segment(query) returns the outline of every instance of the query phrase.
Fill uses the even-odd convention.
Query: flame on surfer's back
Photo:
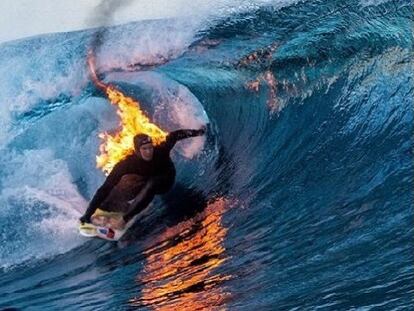
[[[121,160],[134,151],[133,142],[133,137],[137,134],[141,133],[149,135],[153,140],[155,145],[159,144],[165,140],[167,133],[150,121],[141,108],[139,102],[130,97],[126,96],[112,85],[100,81],[96,73],[95,66],[95,59],[93,53],[88,53],[88,67],[90,71],[91,77],[96,86],[106,93],[107,97],[113,105],[117,106],[117,114],[120,119],[120,129],[116,132],[112,134],[107,132],[100,133],[99,137],[102,141],[99,148],[101,154],[96,157],[97,167],[102,169],[108,175],[113,167]]]

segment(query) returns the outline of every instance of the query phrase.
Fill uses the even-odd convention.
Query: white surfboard
[[[118,241],[132,225],[135,221],[138,215],[136,215],[127,223],[123,229],[118,229],[112,228],[108,226],[102,226],[96,225],[92,223],[81,223],[79,226],[79,232],[82,236],[90,238],[92,237],[96,237],[107,240],[112,241]]]

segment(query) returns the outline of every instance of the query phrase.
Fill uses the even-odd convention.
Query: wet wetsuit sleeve
[[[203,128],[198,130],[192,129],[184,129],[178,130],[171,132],[168,134],[166,140],[165,145],[170,151],[178,141],[183,139],[202,135],[205,133],[205,129]]]
[[[116,184],[120,181],[121,177],[127,172],[125,172],[126,164],[124,160],[115,165],[111,172],[106,179],[102,186],[98,189],[90,203],[83,217],[86,218],[86,221],[90,221],[90,218],[96,210],[100,205],[107,197]]]

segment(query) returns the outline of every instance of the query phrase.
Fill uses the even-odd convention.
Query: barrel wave
[[[255,5],[214,12],[206,18],[180,18],[137,22],[107,28],[96,56],[99,77],[138,101],[150,119],[166,131],[208,125],[207,137],[190,139],[177,145],[172,156],[177,168],[177,183],[168,194],[155,200],[121,241],[114,243],[80,237],[77,232],[78,219],[105,176],[96,166],[100,132],[117,132],[120,124],[115,109],[90,79],[85,58],[96,30],[46,35],[0,44],[0,306],[29,310],[408,310],[412,305],[414,272],[413,265],[413,72],[412,1],[312,1],[259,2]]]

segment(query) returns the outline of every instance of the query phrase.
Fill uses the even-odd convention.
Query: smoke
[[[133,0],[101,0],[100,2],[93,11],[93,13],[87,24],[92,25],[90,26],[98,27],[93,36],[91,42],[89,50],[90,53],[97,55],[105,39],[106,30],[108,29],[105,27],[111,25],[114,19],[114,15],[116,11],[129,5],[135,1]]]
[[[89,22],[90,25],[94,26],[98,25],[99,26],[106,26],[110,24],[113,20],[114,13],[118,10],[129,5],[135,1],[133,0],[101,0],[100,2],[93,11],[93,13]]]

